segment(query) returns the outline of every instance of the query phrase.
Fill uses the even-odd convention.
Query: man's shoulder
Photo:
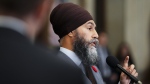
[[[57,57],[62,60],[66,62],[67,63],[74,65],[76,65],[66,54],[61,51],[57,51]]]

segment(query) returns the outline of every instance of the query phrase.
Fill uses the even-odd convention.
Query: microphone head
[[[107,64],[111,67],[113,68],[117,68],[117,64],[120,64],[118,60],[118,59],[113,56],[108,56],[106,59]]]

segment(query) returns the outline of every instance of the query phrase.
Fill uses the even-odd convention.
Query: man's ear
[[[75,35],[75,31],[71,31],[68,35],[70,37],[74,37]]]

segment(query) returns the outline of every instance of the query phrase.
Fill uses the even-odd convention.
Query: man
[[[99,34],[98,41],[99,39],[99,44],[97,48],[97,52],[98,54],[99,60],[97,64],[97,65],[99,69],[102,74],[102,77],[106,84],[111,84],[109,83],[113,84],[117,84],[115,83],[119,80],[117,76],[119,75],[115,74],[112,72],[114,70],[110,70],[112,69],[107,65],[106,60],[106,59],[108,56],[112,56],[109,51],[107,47],[108,40],[107,33],[104,31],[100,31]]]
[[[84,9],[77,5],[70,3],[63,3],[54,8],[51,14],[50,19],[51,22],[53,26],[54,31],[60,38],[60,51],[62,51],[58,54],[63,54],[63,56],[62,57],[58,56],[62,59],[66,61],[65,62],[72,65],[72,66],[80,68],[84,74],[84,77],[86,84],[104,84],[101,76],[100,76],[101,74],[98,69],[95,65],[97,63],[98,59],[97,57],[98,57],[96,49],[98,42],[97,37],[98,39],[98,35],[95,29],[96,26],[94,21],[93,20],[91,15]],[[132,74],[136,76],[137,76],[137,72],[134,70],[134,66],[128,67],[128,63],[129,57],[127,57],[124,64],[124,68],[127,70],[130,68]],[[126,75],[122,74],[120,79],[120,83],[123,84],[129,84],[130,80],[128,79]]]
[[[51,52],[49,53],[38,47],[34,45],[34,40],[36,36],[40,31],[42,27],[46,22],[51,6],[52,1],[50,0],[0,0],[0,84],[83,84],[80,72],[82,72],[80,70],[68,65],[63,61],[57,58],[56,54]]]

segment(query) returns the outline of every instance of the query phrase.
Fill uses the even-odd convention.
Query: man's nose
[[[96,29],[93,33],[93,38],[99,39],[98,38],[98,32],[97,34]]]

